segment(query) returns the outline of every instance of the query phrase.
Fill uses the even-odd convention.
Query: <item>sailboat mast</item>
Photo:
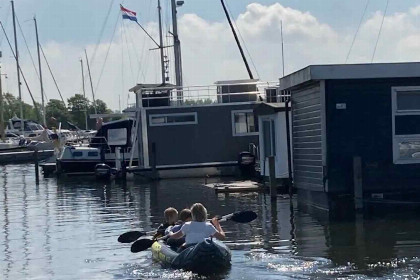
[[[159,49],[160,47],[161,63],[161,70],[162,80],[162,84],[165,84],[166,80],[165,79],[165,67],[163,47],[163,41],[162,26],[161,13],[161,9],[160,0],[158,0],[158,6],[159,24],[159,34],[160,44]]]
[[[4,109],[3,98],[2,85],[2,81],[1,66],[0,68],[0,132],[1,140],[3,141],[5,140],[5,136],[4,119]]]
[[[221,0],[222,5],[227,18],[232,31],[236,42],[240,51],[242,58],[244,62],[249,75],[250,79],[253,79],[253,75],[251,71],[245,56],[243,50],[241,46],[235,30],[232,23],[229,15],[224,2],[225,1]]]
[[[14,6],[14,2],[13,0],[11,1],[12,9],[13,24],[14,32],[15,52],[16,57],[17,75],[18,87],[19,99],[20,107],[20,111],[21,127],[20,125],[21,132],[23,135],[24,131],[23,110],[23,103],[21,89],[20,72],[19,59],[18,48],[16,32],[15,11]]]
[[[85,48],[85,53],[87,64],[88,70],[90,81],[91,89],[92,93],[93,103],[95,114],[97,114],[97,112],[95,98],[93,86],[91,75],[89,63],[87,53]]]
[[[86,98],[85,87],[84,75],[83,62],[81,58],[80,60],[81,67],[82,79],[83,96],[85,98]],[[87,111],[88,109],[87,104],[86,102],[85,115],[85,129],[88,130],[88,126]]]
[[[42,74],[41,64],[40,53],[40,46],[39,41],[37,23],[35,15],[34,17],[34,21],[36,34],[37,48],[38,59],[39,71],[40,84],[41,92],[42,103],[41,105],[42,109],[43,119],[42,117],[44,127],[47,127],[46,118],[46,114],[44,98],[44,92]]]
[[[176,86],[181,87],[183,86],[182,70],[181,49],[180,41],[178,36],[177,19],[177,9],[176,0],[171,0],[172,12],[173,37],[174,39],[174,49],[175,67]]]

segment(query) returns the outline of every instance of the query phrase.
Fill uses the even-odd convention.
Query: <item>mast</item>
[[[241,55],[247,69],[250,79],[253,79],[253,75],[251,71],[245,56],[234,28],[233,26],[229,15],[224,2],[225,1],[221,0],[222,5],[227,18],[232,31],[236,42],[240,51]]]
[[[14,7],[14,2],[13,0],[11,1],[12,9],[13,24],[14,32],[15,51],[16,57],[17,74],[18,88],[19,97],[20,109],[20,114],[21,124],[20,129],[21,127],[21,133],[24,134],[24,130],[23,111],[23,103],[21,91],[20,72],[19,59],[18,48],[16,32],[15,12]]]
[[[4,141],[5,139],[4,121],[4,108],[3,99],[2,84],[2,80],[1,75],[2,77],[1,70],[1,66],[0,68],[0,132],[1,140]]]
[[[91,75],[89,63],[87,53],[85,48],[85,53],[87,64],[88,70],[90,81],[92,95],[93,101],[93,103],[95,114],[97,114],[97,112],[95,98],[93,86]]]
[[[42,119],[44,127],[47,127],[46,120],[46,113],[44,99],[44,92],[42,74],[41,64],[40,53],[40,46],[39,41],[37,23],[35,15],[34,17],[34,21],[36,34],[37,48],[38,57],[39,71],[40,85],[41,89],[42,105],[41,103],[43,117]]]
[[[81,58],[80,60],[81,67],[82,79],[83,96],[85,99],[86,97],[85,90],[84,73],[83,66],[83,62]],[[88,107],[87,109],[87,104],[86,102],[85,115],[85,129],[88,130],[88,126],[87,113]]]
[[[183,85],[182,70],[181,49],[180,41],[178,36],[177,19],[177,9],[176,0],[171,0],[172,14],[173,33],[174,43],[174,48],[175,68],[176,84],[178,87],[182,87]],[[182,96],[182,91],[181,94]]]
[[[284,67],[285,63],[284,62],[284,50],[283,35],[283,29],[282,20],[281,23],[281,37],[282,53],[282,72],[283,78],[285,73]]]
[[[166,80],[165,79],[165,67],[163,47],[163,40],[162,29],[161,10],[160,0],[158,0],[158,6],[159,24],[159,34],[160,44],[159,49],[160,47],[161,63],[161,70],[162,80],[162,84],[165,84]]]

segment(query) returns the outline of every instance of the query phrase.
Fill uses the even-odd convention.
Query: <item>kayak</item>
[[[152,244],[152,255],[154,260],[160,262],[163,266],[177,269],[181,269],[204,275],[219,273],[226,271],[230,267],[231,253],[228,247],[222,242],[216,239],[208,238],[202,242],[186,248],[180,253],[178,253],[163,241],[157,241]]]

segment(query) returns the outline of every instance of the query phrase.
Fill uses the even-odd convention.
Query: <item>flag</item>
[[[123,19],[128,19],[134,21],[138,22],[137,21],[136,12],[129,10],[125,8],[121,5],[120,6],[120,7],[122,14]]]

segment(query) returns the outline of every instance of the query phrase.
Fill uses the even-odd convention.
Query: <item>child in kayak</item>
[[[207,209],[200,203],[195,203],[191,208],[192,221],[184,224],[178,232],[170,234],[169,237],[174,239],[178,239],[185,236],[185,242],[182,247],[187,247],[190,245],[202,242],[206,238],[210,237],[214,237],[220,240],[225,240],[225,234],[218,221],[216,217],[212,219],[212,224],[207,221]]]
[[[165,223],[161,224],[158,228],[156,234],[155,232],[154,238],[158,238],[164,236],[165,234],[166,229],[171,226],[174,226],[178,219],[178,212],[175,208],[171,207],[170,207],[166,209],[165,209],[164,213]]]
[[[166,235],[180,231],[182,227],[186,222],[190,222],[192,218],[190,209],[183,209],[179,214],[179,220],[176,224],[176,225],[172,227],[168,227],[165,233],[165,235]],[[185,238],[176,239],[170,238],[169,237],[165,243],[175,249],[179,248],[181,246],[185,243]]]

